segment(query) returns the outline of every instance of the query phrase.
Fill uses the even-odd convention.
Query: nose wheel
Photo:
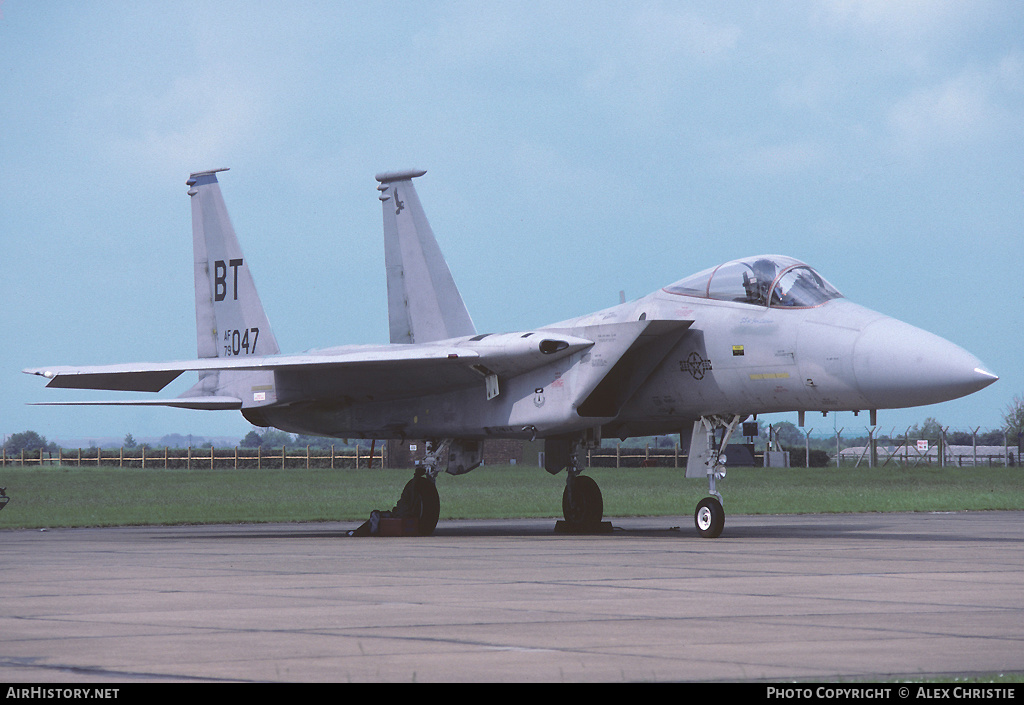
[[[699,534],[705,538],[716,538],[720,536],[724,527],[725,519],[725,513],[721,503],[716,497],[707,497],[698,504],[694,515],[695,525]]]

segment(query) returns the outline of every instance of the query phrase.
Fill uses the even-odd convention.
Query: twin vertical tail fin
[[[239,356],[263,356],[277,354],[280,350],[260,300],[227,211],[216,174],[227,169],[191,173],[188,182],[192,213],[196,317],[197,325],[197,353],[199,358],[227,358]],[[198,382],[185,396],[222,394],[228,392],[230,373],[218,371],[202,371]],[[272,387],[272,373],[265,373],[267,383]],[[249,390],[231,390],[240,396]]]
[[[199,358],[231,357],[241,355],[272,355],[280,351],[261,303],[229,217],[216,175],[224,169],[192,173],[187,183],[191,199],[192,213],[198,353]]]
[[[415,170],[376,174],[383,209],[390,343],[422,343],[476,334],[476,330],[428,222],[412,181],[426,171]]]
[[[391,343],[421,343],[476,334],[476,330],[429,224],[412,181],[425,171],[404,171],[376,175],[383,211],[390,339]],[[187,181],[192,208],[198,358],[272,355],[280,352],[229,218],[217,177],[218,169],[193,173]]]

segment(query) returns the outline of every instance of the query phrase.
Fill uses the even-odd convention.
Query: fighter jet
[[[679,433],[690,440],[686,477],[708,478],[708,496],[697,505],[693,520],[701,537],[719,537],[726,519],[717,483],[725,474],[724,450],[739,423],[752,415],[783,412],[816,412],[869,410],[874,425],[877,410],[932,404],[972,394],[999,379],[975,357],[949,341],[849,301],[811,266],[785,255],[761,255],[727,262],[677,281],[641,298],[577,318],[516,332],[478,333],[439,247],[412,182],[427,172],[415,170],[376,174],[383,216],[390,345],[348,345],[296,354],[281,354],[227,212],[216,170],[192,173],[186,183],[191,197],[198,352],[196,360],[81,367],[55,366],[24,370],[49,380],[47,387],[157,392],[186,371],[198,371],[198,382],[179,397],[54,403],[156,405],[205,410],[238,410],[252,425],[339,438],[423,440],[427,451],[422,467],[409,485],[420,534],[433,533],[441,506],[434,481],[442,470],[458,476],[482,463],[482,441],[493,438],[544,440],[544,468],[554,475],[566,469],[563,509],[567,526],[584,528],[602,523],[603,499],[597,484],[583,472],[585,452],[607,438]]]

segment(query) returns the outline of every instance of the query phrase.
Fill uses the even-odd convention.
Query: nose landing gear
[[[707,476],[709,485],[709,496],[698,503],[694,516],[695,527],[700,535],[705,538],[716,538],[720,536],[724,527],[725,519],[722,496],[717,489],[717,482],[726,476],[725,458],[724,451],[734,430],[744,417],[738,414],[731,417],[712,416],[704,417],[694,424],[687,470],[687,477]],[[716,437],[718,429],[722,429],[722,436],[719,442]]]

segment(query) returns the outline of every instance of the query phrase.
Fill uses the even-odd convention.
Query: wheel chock
[[[607,521],[583,524],[577,523],[572,523],[562,520],[557,520],[554,528],[555,533],[560,533],[578,535],[595,535],[599,534],[612,533],[613,529],[612,523]]]
[[[377,536],[388,537],[418,536],[418,521],[414,518],[380,518]]]

